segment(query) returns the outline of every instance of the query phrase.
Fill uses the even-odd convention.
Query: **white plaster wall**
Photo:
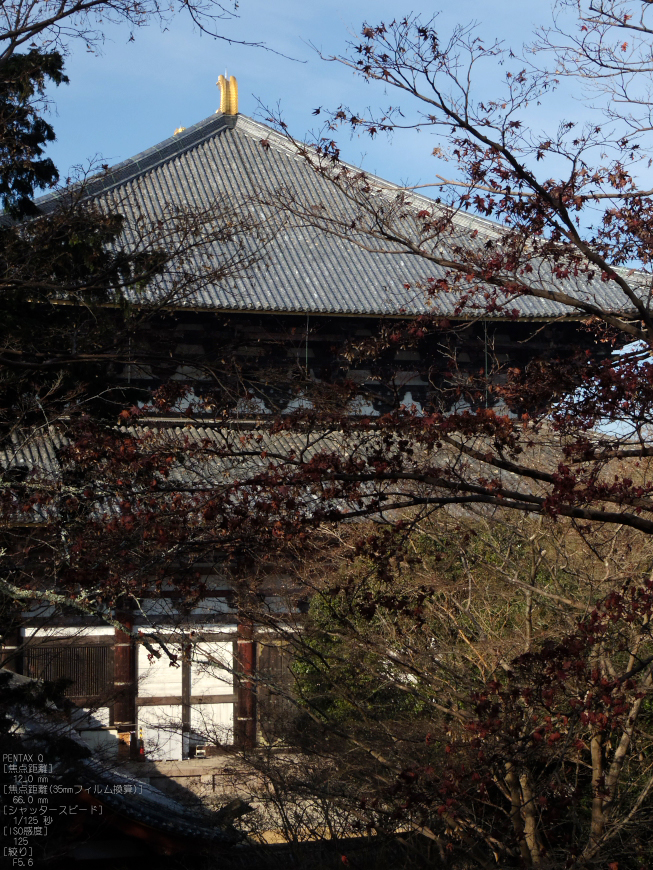
[[[91,750],[96,758],[107,760],[114,760],[118,757],[119,745],[118,731],[113,729],[107,730],[81,730],[79,733],[81,738]]]
[[[206,694],[231,694],[233,690],[233,676],[230,672],[233,668],[233,641],[207,641],[199,643],[193,647],[191,666],[191,696]]]
[[[181,705],[157,705],[138,708],[137,717],[137,733],[140,737],[142,728],[142,734],[146,759],[160,761],[182,759]]]
[[[84,637],[91,636],[113,636],[116,630],[111,626],[85,627],[72,627],[48,627],[44,628],[36,627],[28,627],[20,629],[23,637],[32,637],[36,636],[40,639],[68,637],[74,637],[78,639],[83,643]]]
[[[110,723],[110,707],[99,707],[97,708],[75,708],[71,714],[71,724],[77,729],[90,729],[100,727],[108,727]]]
[[[218,744],[233,744],[233,703],[219,703],[217,704],[202,704],[194,705],[191,709],[191,727],[192,731],[206,738],[207,742]]]
[[[181,666],[173,667],[166,654],[162,652],[160,658],[152,657],[151,662],[148,657],[148,650],[140,643],[138,647],[137,670],[137,694],[141,697],[166,696],[180,696],[182,691],[182,685]],[[170,651],[179,655],[181,650],[170,644]]]

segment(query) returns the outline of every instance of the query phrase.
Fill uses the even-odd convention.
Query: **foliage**
[[[651,421],[650,196],[646,175],[650,154],[650,3],[557,3],[554,27],[541,30],[523,58],[461,25],[448,37],[415,15],[364,27],[348,53],[331,59],[392,91],[394,108],[377,113],[340,106],[330,114],[323,136],[309,148],[294,140],[277,115],[279,128],[336,195],[327,203],[310,191],[269,190],[260,198],[299,221],[370,250],[422,259],[424,281],[405,289],[428,296],[435,313],[414,326],[385,328],[385,347],[416,347],[424,331],[452,328],[449,318],[517,318],[530,298],[558,304],[561,315],[583,317],[596,348],[554,358],[536,357],[525,367],[474,375],[452,363],[448,384],[433,383],[433,403],[424,413],[396,412],[369,423],[347,424],[348,449],[286,459],[284,481],[296,501],[302,485],[324,500],[323,521],[384,516],[400,533],[450,509],[455,518],[473,504],[485,521],[511,510],[550,519],[563,529],[566,516],[606,568],[602,582],[592,568],[580,597],[578,564],[548,601],[559,605],[555,617],[532,622],[533,600],[550,591],[526,580],[517,564],[511,580],[526,595],[521,650],[512,629],[519,614],[487,604],[495,641],[473,629],[459,597],[441,605],[442,584],[424,598],[420,586],[405,600],[400,572],[386,588],[350,586],[328,613],[334,624],[312,644],[297,642],[317,673],[306,683],[322,732],[296,745],[328,755],[370,826],[412,825],[439,844],[446,866],[621,867],[649,866],[650,558],[614,571],[600,541],[631,529],[644,553],[651,533]],[[334,135],[339,125],[374,136],[397,129],[431,130],[439,136],[434,155],[455,168],[431,180],[438,199],[424,202],[412,189],[382,188],[364,172],[343,164]],[[533,106],[552,98],[562,77],[589,95],[603,120],[582,125],[565,117],[543,133],[528,122]],[[386,687],[394,666],[405,676],[391,686],[424,704],[423,719],[382,705],[369,711],[355,687]],[[503,80],[488,98],[482,69],[492,62],[503,69]],[[501,228],[483,235],[481,224],[464,220],[467,211],[499,221]],[[449,621],[450,634],[432,632],[424,608]],[[567,542],[558,538],[540,551],[566,553]],[[380,346],[376,339],[356,349],[370,359]],[[461,412],[456,402],[462,395],[470,406]]]
[[[0,128],[2,132],[0,143],[0,194],[4,208],[12,217],[17,218],[35,214],[37,210],[32,200],[36,188],[51,187],[58,179],[58,174],[52,160],[43,157],[44,146],[55,138],[53,129],[38,113],[33,101],[37,92],[43,98],[45,83],[48,78],[57,85],[68,81],[63,72],[63,59],[58,52],[41,52],[32,48],[28,54],[16,53],[5,59],[1,66],[3,79],[0,94]]]
[[[413,541],[406,538],[398,549],[372,534],[365,551],[336,577],[307,569],[315,594],[306,626],[285,635],[295,652],[294,695],[299,707],[284,731],[291,748],[316,769],[314,780],[302,778],[303,792],[327,798],[369,832],[418,831],[436,844],[443,867],[473,868],[496,859],[503,866],[596,866],[644,867],[649,861],[651,722],[648,701],[652,665],[650,551],[626,532],[591,538],[589,547],[567,524],[493,523],[460,518],[423,527]],[[274,781],[280,762],[268,758],[266,771]]]
[[[345,408],[355,391],[354,383],[316,384],[304,373],[305,406],[294,414],[273,416],[259,431],[224,418],[247,384],[229,352],[206,397],[188,406],[183,427],[149,426],[186,392],[177,382],[166,386],[148,404],[100,385],[100,367],[146,361],[131,351],[132,323],[252,264],[244,238],[259,231],[248,212],[217,203],[200,214],[172,208],[134,223],[87,200],[82,185],[30,223],[4,226],[1,237],[7,328],[3,336],[4,422],[15,455],[2,483],[3,593],[106,615],[126,600],[136,606],[169,583],[188,604],[203,596],[206,565],[229,577],[242,618],[276,629],[296,650],[295,672],[301,715],[289,736],[307,756],[320,758],[316,783],[371,830],[412,829],[431,839],[448,867],[641,867],[650,862],[650,698],[653,662],[651,637],[652,421],[651,194],[642,180],[650,155],[650,3],[557,4],[578,11],[572,30],[543,30],[526,61],[460,27],[447,39],[416,16],[368,27],[340,62],[399,94],[402,107],[377,116],[339,107],[317,147],[290,144],[337,194],[328,204],[313,198],[321,188],[261,191],[259,199],[288,219],[347,239],[367,250],[422,259],[425,281],[407,289],[426,294],[436,313],[417,322],[382,324],[379,334],[345,351],[358,360],[418,344],[427,331],[456,330],[449,319],[513,318],[529,298],[557,304],[562,317],[580,318],[593,340],[593,350],[537,355],[524,368],[467,373],[453,360],[423,413],[403,407],[374,419],[352,419]],[[406,189],[379,190],[375,180],[341,162],[332,132],[340,122],[373,135],[402,126],[434,129],[456,177],[437,177],[438,200],[425,202]],[[554,92],[560,74],[620,98],[603,105],[611,130],[566,120],[542,135],[522,120],[529,106]],[[283,617],[260,603],[267,580],[293,571],[315,595],[307,631],[291,594]],[[26,214],[32,189],[55,178],[49,167],[8,162],[4,175],[11,208]],[[61,80],[61,67],[42,53],[26,79],[21,137],[36,118],[31,102],[45,74]],[[476,69],[489,61],[505,66],[505,81],[495,99],[474,96]],[[190,257],[212,238],[225,242],[225,261],[194,272]],[[49,46],[73,20],[65,3],[59,23],[33,25]],[[107,11],[135,22],[159,7],[108,3]],[[34,447],[49,454],[45,467],[26,469],[13,460]],[[502,223],[482,237],[464,218],[469,210]],[[355,557],[346,570],[334,566],[339,549]],[[4,37],[15,48],[23,37],[8,31]],[[50,133],[38,127],[38,149]],[[379,523],[373,532],[352,521]]]

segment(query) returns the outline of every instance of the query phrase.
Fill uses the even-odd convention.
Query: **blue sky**
[[[315,43],[326,55],[341,52],[363,22],[376,23],[416,11],[428,18],[437,8],[421,3],[405,9],[390,0],[353,0],[322,5],[301,0],[241,0],[238,20],[222,22],[222,33],[233,38],[266,42],[270,47],[297,60],[259,49],[229,44],[196,32],[189,20],[180,15],[164,29],[155,24],[137,31],[132,42],[127,27],[111,26],[99,55],[86,51],[83,44],[73,44],[65,66],[71,83],[52,90],[51,120],[58,138],[49,150],[64,179],[71,167],[99,160],[112,165],[168,138],[177,126],[188,126],[214,113],[219,104],[218,75],[226,70],[238,78],[241,112],[257,117],[257,98],[270,107],[279,104],[295,135],[301,138],[316,125],[311,112],[318,106],[333,107],[345,101],[358,108],[384,106],[393,100],[379,85],[366,85],[341,65],[322,61],[308,43]],[[341,134],[342,157],[395,182],[423,183],[431,180],[435,165],[430,155],[436,143],[433,135],[408,133],[373,141]],[[457,0],[439,15],[440,28],[445,32],[457,23],[477,22],[486,41],[496,36],[519,49],[535,24],[549,18],[548,5],[530,0],[502,0],[494,5],[473,0]]]

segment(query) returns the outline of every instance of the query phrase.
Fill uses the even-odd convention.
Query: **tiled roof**
[[[271,461],[282,463],[308,462],[320,451],[363,455],[379,449],[380,436],[374,431],[348,435],[337,428],[303,432],[292,429],[274,432],[265,427],[243,429],[239,427],[204,427],[200,425],[174,425],[169,421],[160,426],[128,426],[115,430],[130,438],[137,439],[153,450],[170,450],[180,455],[165,480],[170,484],[215,485],[230,477],[236,480],[246,480],[267,469]],[[53,427],[36,434],[15,435],[10,446],[0,450],[0,469],[24,470],[26,474],[53,481],[60,479],[62,471],[57,453],[70,443]],[[188,462],[184,458],[186,453],[179,449],[188,447]]]
[[[430,311],[447,316],[455,313],[455,297],[439,293],[428,306],[423,293],[404,286],[443,275],[443,270],[417,257],[370,252],[336,236],[325,234],[310,226],[282,225],[268,207],[256,203],[260,192],[282,190],[301,193],[302,201],[343,211],[343,197],[332,184],[309,168],[290,143],[266,125],[244,116],[215,115],[116,166],[89,182],[88,194],[109,207],[119,208],[133,221],[139,213],[154,217],[165,207],[177,205],[205,208],[218,201],[241,205],[272,225],[277,234],[266,247],[263,258],[236,278],[217,284],[200,285],[178,307],[223,310],[358,315],[416,314]],[[623,309],[623,298],[610,283],[552,279],[549,269],[541,267],[540,280],[545,284],[554,282],[566,291],[616,311]],[[479,246],[500,233],[499,225],[467,213],[456,217],[457,241]],[[509,304],[525,318],[551,318],[573,313],[568,307],[547,300],[527,296]],[[207,260],[217,262],[225,251],[224,243],[214,243]],[[412,197],[417,208],[438,208],[432,200],[416,195]],[[54,194],[39,199],[41,209],[51,208],[58,195]],[[208,264],[197,253],[194,265],[197,274]],[[388,181],[380,184],[392,191]]]

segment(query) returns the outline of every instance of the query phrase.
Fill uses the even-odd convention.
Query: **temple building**
[[[311,404],[305,385],[346,381],[359,391],[347,401],[350,414],[371,417],[401,406],[418,414],[456,394],[459,408],[496,399],[474,393],[474,378],[480,373],[500,382],[508,368],[593,342],[577,312],[544,298],[516,298],[488,313],[473,304],[461,306],[457,295],[434,292],[445,271],[421,258],[363,244],[354,227],[349,238],[341,231],[348,206],[341,189],[326,173],[316,172],[297,143],[265,124],[239,113],[234,79],[222,83],[222,110],[91,179],[83,194],[100,207],[124,212],[134,233],[146,216],[149,227],[171,220],[205,219],[209,241],[203,248],[188,246],[179,262],[138,297],[137,304],[153,312],[139,327],[131,358],[109,370],[108,377],[134,391],[135,400],[146,402],[147,392],[172,381],[188,388],[175,411],[142,420],[142,426],[177,427],[189,403],[198,402],[194,425],[264,425],[269,414],[288,413]],[[165,593],[115,617],[131,634],[99,619],[53,617],[47,605],[27,612],[18,635],[5,637],[4,655],[12,669],[31,677],[71,677],[68,695],[90,718],[84,734],[95,746],[150,759],[182,760],[201,756],[220,746],[252,746],[266,734],[260,714],[265,700],[256,688],[256,670],[275,673],[282,682],[287,662],[274,638],[241,621],[221,578],[207,570],[207,598],[189,608]],[[4,467],[57,467],[56,444],[44,438],[19,454],[4,450]],[[497,239],[501,228],[472,214],[458,214],[453,221],[459,240],[477,246]],[[371,179],[390,204],[437,212],[436,202],[402,189],[380,179]],[[222,378],[235,386],[222,400],[226,416],[202,418],[201,400]],[[146,636],[155,623],[157,634],[175,648],[179,666],[152,655]],[[429,321],[422,334],[407,340],[401,330],[419,317]],[[373,343],[382,330],[400,335],[396,342]],[[55,207],[60,193],[39,200],[43,212]],[[609,306],[609,284],[591,289]],[[286,606],[273,587],[269,589],[270,606]],[[332,232],[324,231],[325,215],[339,215]],[[187,223],[189,237],[198,235],[198,225]]]

